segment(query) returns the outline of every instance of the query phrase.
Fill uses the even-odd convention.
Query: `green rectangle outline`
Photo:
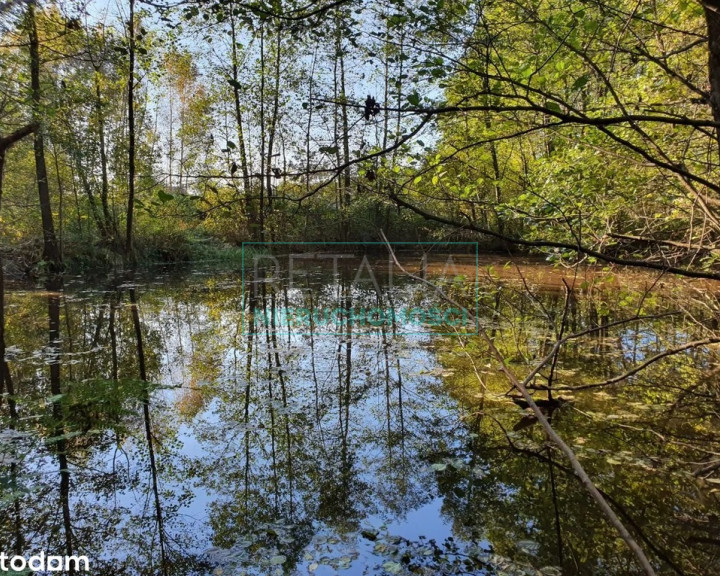
[[[387,245],[388,243],[376,241],[366,242],[294,242],[290,241],[272,242],[251,242],[241,242],[241,301],[244,301],[245,250],[245,246],[282,245],[296,245],[300,246],[311,245],[359,245],[363,246],[372,245]],[[388,242],[391,246],[400,244],[411,245],[475,245],[475,270],[476,274],[475,283],[476,288],[475,309],[475,332],[465,332],[461,335],[479,335],[480,331],[479,308],[479,242],[437,242],[425,241],[419,242],[402,241],[398,242]],[[396,335],[403,336],[427,335],[442,336],[457,336],[457,333],[437,333],[424,331],[422,332],[401,332]],[[334,336],[339,334],[334,332],[322,333],[298,333],[297,336]],[[244,332],[244,305],[241,312],[242,335],[246,337],[249,333]],[[361,332],[356,335],[369,335],[373,332]]]

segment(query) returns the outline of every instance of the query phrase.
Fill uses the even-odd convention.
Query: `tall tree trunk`
[[[308,115],[306,127],[305,138],[305,194],[309,193],[310,189],[311,176],[310,172],[311,168],[311,142],[313,111],[314,86],[315,78],[315,71],[317,55],[317,46],[313,51],[312,63],[308,85]]]
[[[339,60],[338,35],[336,32],[333,60],[333,100],[335,104],[333,108],[333,145],[335,152],[335,159],[337,167],[343,164],[342,153],[339,145],[340,139],[340,120],[339,107],[338,103],[340,98],[339,83]],[[334,178],[336,210],[341,212],[343,207],[342,183],[342,179]],[[338,223],[340,229],[336,232],[339,239],[344,233],[344,223],[341,218]]]
[[[106,232],[103,220],[98,210],[96,197],[93,191],[93,187],[88,177],[88,172],[82,164],[81,150],[75,149],[71,153],[77,172],[78,178],[87,197],[91,215],[97,227],[101,237],[105,238]]]
[[[135,195],[135,112],[134,92],[135,50],[135,17],[134,12],[135,0],[129,0],[129,20],[128,24],[129,44],[128,48],[129,56],[128,99],[128,129],[129,135],[128,158],[128,199],[126,228],[125,257],[128,262],[133,264],[135,260],[133,245],[133,218]]]
[[[275,59],[273,98],[273,105],[268,134],[267,161],[266,171],[268,203],[268,210],[272,213],[272,185],[273,155],[279,110],[280,73],[281,53],[282,25],[279,22],[277,32],[277,39]]]
[[[2,249],[0,247],[0,394],[5,393],[5,383],[10,378],[6,378],[5,365],[5,347],[4,330],[5,326],[4,307],[4,266]],[[0,152],[0,215],[1,217],[3,175],[5,159],[5,151],[3,148]],[[10,403],[12,396],[8,389],[9,396],[8,400]]]
[[[709,57],[708,68],[711,91],[710,94],[710,102],[712,109],[714,121],[720,124],[720,0],[705,0],[704,5],[708,34],[709,44]],[[720,155],[720,128],[716,128],[716,135],[718,142],[718,152]]]
[[[489,144],[491,154],[494,182],[493,186],[494,190],[495,202],[494,212],[495,214],[498,232],[504,235],[504,223],[499,215],[498,207],[502,199],[500,182],[502,181],[497,151],[496,142],[491,140]],[[485,73],[483,77],[483,86],[485,94],[485,102],[489,105],[490,95],[490,74],[491,47],[487,46],[485,53]],[[492,119],[489,111],[485,111],[485,126],[489,133],[492,127]]]
[[[342,45],[341,30],[338,31],[339,43],[340,96],[342,104],[341,108],[342,128],[343,163],[348,164],[350,160],[349,130],[348,109],[348,100],[346,92],[344,51]],[[346,208],[350,205],[350,193],[351,179],[350,168],[346,167],[343,171],[343,192],[344,196],[343,201]],[[344,213],[344,220],[348,217],[347,213]],[[345,226],[345,231],[347,234],[347,226]]]
[[[96,70],[95,79],[96,103],[96,111],[97,117],[101,167],[101,201],[104,223],[104,229],[106,234],[105,241],[113,246],[117,240],[117,233],[116,224],[110,210],[108,198],[109,198],[109,184],[106,147],[105,132],[105,120],[104,116],[99,74],[99,70]]]
[[[58,232],[57,236],[61,260],[63,257],[63,248],[64,244],[63,237],[63,225],[64,203],[64,195],[63,182],[60,173],[58,155],[56,146],[53,143],[52,148],[52,152],[56,176],[56,180],[58,188]]]
[[[174,142],[174,113],[173,104],[175,96],[171,87],[168,91],[169,101],[169,112],[168,135],[168,171],[167,188],[170,193],[172,193],[173,181],[173,175],[174,153],[175,149]]]
[[[177,134],[179,138],[179,154],[178,177],[178,193],[183,195],[183,172],[185,161],[185,138],[183,130],[186,120],[185,112],[186,110],[186,90],[185,86],[181,84],[179,91],[179,127],[177,131]]]
[[[265,180],[264,176],[266,168],[265,149],[266,136],[265,115],[265,63],[264,40],[264,23],[260,24],[260,63],[261,67],[260,72],[260,141],[260,171],[259,210],[259,232],[258,237],[261,242],[265,242],[265,210],[264,206],[265,186]]]
[[[395,129],[392,142],[396,143],[400,140],[402,132],[402,126],[403,90],[404,82],[400,81],[396,81],[396,104],[397,110],[395,120]],[[398,79],[402,79],[405,73],[404,63],[405,61],[405,53],[404,55],[405,46],[404,42],[406,33],[404,27],[400,33],[397,56],[398,64]],[[391,167],[394,169],[397,162],[398,149],[397,148],[392,151]]]
[[[238,147],[240,155],[240,163],[243,180],[243,190],[245,197],[245,211],[248,222],[251,227],[257,226],[257,215],[255,214],[254,205],[250,198],[251,185],[248,161],[246,150],[241,104],[237,49],[236,28],[235,15],[231,14],[230,20],[232,48],[232,66],[231,70],[236,122],[237,126]]]
[[[41,126],[34,132],[34,149],[35,165],[43,232],[43,259],[49,264],[51,271],[56,272],[62,268],[62,262],[58,242],[56,237],[51,206],[44,143],[44,131],[40,122],[42,117],[41,106],[40,67],[39,45],[36,22],[35,7],[35,0],[30,0],[28,4],[27,22],[29,41],[31,84],[31,97],[33,117],[33,121]]]
[[[349,160],[349,126],[345,74],[345,66],[343,42],[343,33],[341,23],[342,14],[338,11],[336,15],[334,83],[335,100],[339,103],[339,120],[337,104],[334,116],[335,140],[334,144],[337,148],[336,157],[338,165],[346,165]],[[350,201],[350,187],[351,181],[349,168],[345,168],[342,172],[338,190],[338,203],[342,210],[341,225],[341,232],[343,240],[347,240],[348,226],[346,209]]]

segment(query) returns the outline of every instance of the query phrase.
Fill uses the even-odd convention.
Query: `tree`
[[[47,169],[45,157],[45,122],[40,81],[41,60],[36,19],[36,5],[35,0],[29,0],[26,18],[26,24],[29,41],[29,45],[31,89],[31,97],[33,120],[37,123],[39,128],[34,132],[34,152],[37,184],[40,203],[44,244],[43,249],[43,258],[49,264],[51,272],[59,271],[62,266],[62,260],[59,244],[56,237],[50,197]]]
[[[124,256],[131,264],[134,260],[133,241],[133,223],[135,199],[136,154],[135,127],[135,28],[135,0],[129,0],[129,16],[127,25],[128,35],[128,55],[129,69],[127,89],[128,139],[128,191],[125,247]]]
[[[458,52],[442,55],[432,44],[423,50],[436,56],[416,60],[416,66],[440,78],[447,100],[416,107],[416,113],[437,118],[444,136],[435,158],[428,159],[423,171],[454,173],[455,206],[470,206],[459,214],[435,209],[427,197],[435,193],[439,178],[427,190],[403,179],[402,189],[418,193],[394,195],[398,204],[421,214],[521,245],[559,249],[558,256],[583,255],[592,258],[683,272],[683,264],[700,258],[701,268],[710,266],[720,256],[714,246],[720,232],[717,154],[707,157],[707,149],[716,150],[717,123],[703,76],[713,88],[717,83],[715,35],[705,36],[716,24],[717,12],[696,3],[676,2],[638,6],[622,1],[596,1],[560,7],[540,0],[529,3],[486,3],[475,8],[461,26],[450,28]],[[472,196],[478,187],[467,173],[488,164],[477,156],[486,150],[497,157],[497,146],[505,146],[501,159],[483,179],[496,189],[515,189],[515,194],[490,203]],[[488,226],[472,210],[479,202],[499,214],[498,226]],[[417,18],[417,26],[438,29],[438,22]],[[710,66],[702,64],[709,40]],[[507,234],[499,226],[509,226],[515,233]]]

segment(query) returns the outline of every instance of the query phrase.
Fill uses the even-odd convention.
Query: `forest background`
[[[325,3],[208,1],[104,3],[31,1],[3,4],[0,49],[0,151],[5,174],[1,191],[1,251],[11,273],[36,273],[44,268],[105,269],[122,263],[234,258],[242,241],[377,241],[381,229],[392,240],[479,240],[485,250],[539,251],[553,261],[608,261],[717,278],[720,193],[718,131],[720,120],[720,19],[715,2],[610,0],[477,2],[447,0],[358,2],[346,0]]]

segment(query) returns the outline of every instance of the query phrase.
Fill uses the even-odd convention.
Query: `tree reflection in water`
[[[87,554],[94,574],[231,574],[382,573],[635,574],[634,563],[565,463],[524,410],[504,394],[509,390],[479,337],[411,334],[401,322],[359,327],[342,315],[333,326],[317,323],[315,312],[333,306],[397,309],[429,302],[433,296],[397,280],[393,289],[351,285],[352,276],[319,269],[294,286],[248,283],[238,287],[236,275],[200,270],[191,276],[122,279],[103,289],[77,281],[48,285],[45,290],[8,290],[5,316],[9,385],[3,401],[0,540],[6,553]],[[702,318],[712,314],[683,295],[623,293],[621,306],[614,291],[577,291],[567,306],[561,293],[489,281],[481,287],[481,317],[490,324],[496,344],[519,372],[550,349],[565,309],[567,333],[602,327],[564,347],[551,374],[554,396],[568,400],[553,411],[553,425],[572,446],[613,507],[664,574],[717,574],[720,570],[718,482],[718,402],[717,357],[710,347],[698,347],[655,363],[622,384],[574,391],[572,387],[604,381],[665,350],[706,335]],[[294,306],[309,309],[309,325],[296,326],[279,312]],[[613,324],[634,314],[641,301],[645,320]],[[670,308],[681,314],[652,317]],[[538,390],[548,385],[540,376],[534,383]]]

